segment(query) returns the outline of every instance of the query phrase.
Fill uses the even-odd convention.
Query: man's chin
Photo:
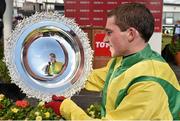
[[[112,53],[111,52],[111,57],[114,58],[114,57],[118,57],[118,56]]]
[[[113,58],[122,56],[123,55],[112,53],[111,54],[112,59]]]

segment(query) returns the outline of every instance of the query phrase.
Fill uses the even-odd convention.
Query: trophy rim
[[[24,93],[29,97],[33,97],[42,100],[47,101],[51,100],[51,96],[55,94],[60,96],[61,95],[66,97],[70,97],[80,90],[85,86],[85,82],[87,79],[87,77],[92,69],[92,64],[93,52],[90,46],[90,43],[86,33],[84,33],[76,23],[71,19],[65,17],[56,12],[53,13],[49,12],[42,12],[40,13],[36,13],[28,18],[26,18],[19,22],[15,29],[9,38],[7,44],[5,48],[5,61],[9,70],[12,82],[19,86]],[[61,47],[64,53],[65,66],[61,77],[61,75],[54,76],[53,78],[44,76],[40,76],[32,70],[29,61],[35,62],[28,58],[28,51],[34,41],[36,42],[43,43],[37,39],[32,40],[24,39],[28,36],[34,31],[40,28],[44,27],[44,26],[48,28],[48,32],[52,27],[54,27],[64,35],[66,39],[65,39],[60,43],[60,47]],[[66,70],[73,66],[74,68],[73,72]],[[65,72],[68,74],[70,73],[71,75],[67,77],[67,76],[62,77]],[[69,52],[69,47],[74,48]],[[73,55],[69,54],[72,52],[76,54]],[[75,60],[71,59],[71,56],[75,58]],[[48,80],[55,81],[52,83]],[[51,39],[53,38],[54,36],[49,38]],[[49,43],[52,41],[46,41]],[[65,78],[64,80],[61,78]],[[47,81],[47,83],[43,82]],[[47,38],[42,38],[45,39]]]

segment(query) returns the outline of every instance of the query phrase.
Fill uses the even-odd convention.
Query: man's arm
[[[101,119],[110,120],[141,120],[154,120],[160,119],[165,120],[172,120],[172,116],[169,110],[168,100],[167,96],[162,87],[158,84],[154,82],[142,82],[135,84],[129,88],[128,93],[122,101],[117,108],[107,112],[105,117]],[[60,110],[61,113],[64,118],[70,120],[87,120],[91,119],[92,120],[84,111],[71,100],[67,99],[62,102],[62,104]]]
[[[108,72],[110,66],[113,60],[112,58],[107,64],[105,67],[98,69],[94,69],[88,77],[85,85],[85,89],[92,91],[101,91],[103,89],[105,80],[106,78],[106,76]]]

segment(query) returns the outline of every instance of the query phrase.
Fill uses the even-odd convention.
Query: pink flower
[[[29,106],[29,102],[25,100],[17,100],[16,102],[16,106],[20,107],[25,108]]]

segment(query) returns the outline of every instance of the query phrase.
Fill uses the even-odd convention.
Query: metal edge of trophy
[[[4,60],[7,66],[13,83],[20,87],[23,92],[29,97],[36,98],[45,101],[50,101],[52,95],[61,95],[66,97],[70,97],[83,88],[87,79],[87,77],[92,69],[92,64],[93,54],[87,34],[82,31],[73,19],[67,18],[61,15],[57,12],[41,12],[24,19],[18,23],[8,40],[7,45],[5,48],[5,56]]]

